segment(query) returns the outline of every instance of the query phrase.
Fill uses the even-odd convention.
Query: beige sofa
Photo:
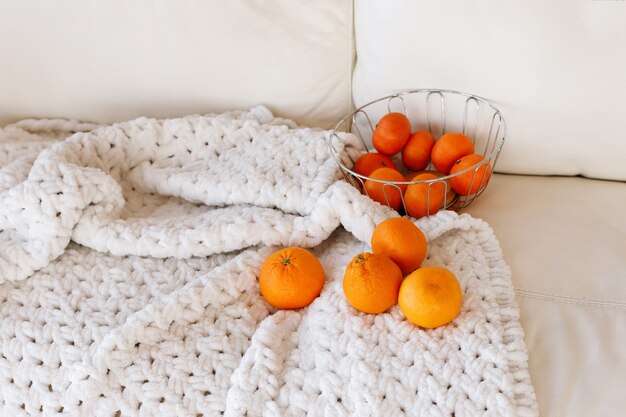
[[[506,142],[488,189],[466,211],[491,223],[500,241],[515,284],[529,355],[530,372],[542,416],[622,416],[626,400],[622,393],[626,377],[626,224],[622,215],[626,207],[626,135],[623,122],[626,110],[626,2],[603,0],[479,2],[426,1],[320,0],[293,3],[285,0],[217,2],[89,1],[28,2],[11,0],[0,4],[0,125],[24,118],[61,117],[100,122],[124,121],[139,116],[169,117],[265,104],[276,113],[307,125],[328,128],[354,108],[370,100],[399,90],[434,87],[466,90],[488,99],[502,111],[509,127]]]

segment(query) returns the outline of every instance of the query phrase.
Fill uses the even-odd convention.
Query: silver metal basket
[[[411,184],[427,184],[427,199],[430,199],[430,190],[434,183],[443,183],[447,195],[451,178],[473,171],[470,188],[474,185],[476,174],[483,165],[490,164],[490,168],[493,173],[500,152],[504,144],[506,132],[505,121],[500,111],[486,100],[475,95],[462,91],[438,89],[419,89],[400,92],[374,100],[354,110],[338,122],[330,136],[330,153],[343,173],[346,180],[366,194],[365,181],[381,182],[387,204],[389,206],[388,190],[397,189],[402,197],[402,206],[399,211],[406,212],[404,197],[400,186],[407,186]],[[371,138],[378,121],[383,115],[392,111],[403,112],[411,120],[412,131],[427,130],[437,139],[445,133],[460,132],[468,136],[474,144],[475,152],[484,156],[484,160],[475,165],[457,173],[430,180],[394,182],[384,181],[361,175],[352,170],[355,160],[351,158],[352,166],[347,166],[339,157],[336,147],[341,138],[338,132],[350,132],[359,137],[363,147],[363,154],[373,148]],[[484,192],[491,176],[480,175],[480,182],[477,193],[466,196],[457,195],[449,201],[445,199],[441,209],[460,211],[471,203]],[[431,162],[426,169],[433,169]],[[397,163],[398,155],[392,158]],[[400,161],[397,167],[404,167]]]

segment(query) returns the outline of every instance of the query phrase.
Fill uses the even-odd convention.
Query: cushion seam
[[[349,34],[349,43],[350,49],[348,65],[349,66],[348,77],[348,85],[347,104],[348,112],[352,111],[354,107],[353,95],[352,91],[353,87],[353,80],[356,63],[356,50],[355,23],[355,17],[354,13],[355,11],[354,0],[350,2],[350,28],[348,32]]]
[[[549,301],[555,301],[565,303],[581,305],[585,305],[606,308],[612,308],[626,310],[626,302],[612,301],[606,301],[584,298],[586,297],[575,297],[558,295],[548,294],[540,292],[519,289],[515,289],[516,295],[520,297],[539,299]]]

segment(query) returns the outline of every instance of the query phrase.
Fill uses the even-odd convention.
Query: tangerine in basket
[[[449,174],[452,167],[456,161],[464,156],[474,153],[474,146],[470,138],[462,133],[448,133],[441,136],[435,143],[432,149],[431,156],[431,160],[434,167],[439,171],[447,175]]]
[[[402,206],[402,196],[406,189],[406,184],[393,184],[396,182],[405,182],[404,176],[397,170],[393,168],[383,167],[385,168],[378,168],[369,175],[369,179],[365,181],[364,186],[368,196],[383,205],[386,205],[395,210],[399,210]]]
[[[410,322],[425,328],[435,328],[447,324],[459,315],[462,303],[462,291],[459,281],[452,271],[446,268],[437,266],[427,266],[415,270],[404,279],[400,288],[398,299],[399,308]]]
[[[393,218],[384,220],[375,227],[371,237],[371,246],[374,254],[384,254],[390,257],[392,261],[398,265],[403,274],[408,274],[420,266],[427,254],[427,239],[421,230],[411,221],[405,217]]]
[[[428,166],[432,149],[435,143],[434,136],[428,131],[417,131],[412,134],[402,150],[402,161],[405,167],[413,171],[418,171],[423,170]]]
[[[447,184],[446,190],[447,188],[446,197],[446,207],[448,207],[453,203],[455,198],[457,194],[451,186],[450,183],[450,177],[445,180]],[[413,179],[416,175],[426,173],[432,174],[439,178],[442,178],[447,175],[435,170],[425,170],[427,171],[422,171],[414,173],[404,178],[408,178],[408,181],[413,181]]]
[[[259,279],[260,291],[269,304],[280,309],[297,309],[309,305],[320,293],[324,284],[325,274],[322,266],[317,257],[308,250],[298,247],[288,247],[275,252],[267,257],[260,270]]]
[[[383,116],[378,123],[372,135],[372,144],[379,153],[389,156],[399,153],[407,142],[411,134],[411,125],[409,119],[402,113],[392,112]]]
[[[374,171],[379,168],[386,167],[390,168],[397,169],[395,163],[387,156],[379,153],[373,152],[369,152],[360,156],[357,160],[354,166],[354,171],[359,174],[363,176],[368,176]]]
[[[414,218],[420,218],[425,216],[434,214],[444,207],[446,199],[446,184],[442,181],[435,181],[433,182],[425,182],[414,184],[409,184],[404,195],[404,200],[407,213]],[[410,181],[420,181],[437,180],[438,176],[431,173],[422,173],[414,176]]]
[[[347,300],[354,308],[362,312],[373,314],[382,313],[396,304],[403,277],[400,269],[388,256],[380,254],[362,253],[353,258],[346,268],[344,276],[343,289]]]
[[[457,193],[463,196],[473,195],[486,186],[491,174],[491,167],[489,162],[485,160],[484,156],[479,154],[471,154],[463,157],[456,161],[451,170],[451,174],[456,174],[450,180],[450,184]],[[480,163],[479,167],[460,174],[459,173],[464,170],[472,167]]]

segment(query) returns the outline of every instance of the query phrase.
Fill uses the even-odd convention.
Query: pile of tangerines
[[[397,303],[401,311],[410,322],[425,328],[435,328],[448,323],[459,314],[462,302],[462,292],[460,284],[453,272],[446,268],[435,266],[421,266],[427,254],[427,239],[419,228],[406,217],[386,219],[376,226],[371,237],[372,252],[361,253],[354,257],[346,267],[343,282],[343,290],[348,303],[357,310],[365,313],[376,314],[385,312]],[[314,254],[303,248],[291,247],[276,251],[266,259],[260,271],[259,282],[261,294],[274,307],[282,309],[298,309],[309,305],[321,292],[325,279],[323,266]]]
[[[429,131],[411,131],[411,124],[406,114],[391,112],[381,118],[372,135],[372,143],[377,152],[363,153],[355,163],[353,170],[363,178],[364,192],[375,201],[399,211],[404,208],[408,215],[417,218],[433,214],[444,207],[449,207],[457,194],[463,196],[472,196],[485,187],[491,174],[490,164],[481,154],[475,153],[474,145],[471,139],[462,133],[456,132],[444,134],[437,141]],[[391,157],[401,154],[401,170]],[[432,163],[434,170],[424,171]],[[400,170],[409,172],[404,175]],[[446,180],[437,180],[445,176]]]

